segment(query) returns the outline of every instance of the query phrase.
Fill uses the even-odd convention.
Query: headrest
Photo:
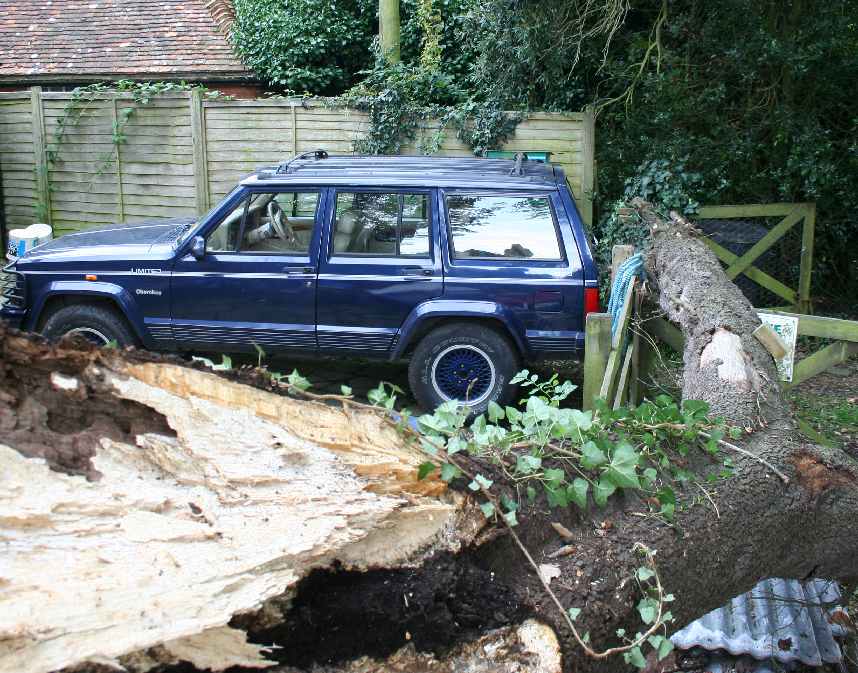
[[[336,230],[338,234],[352,234],[355,230],[357,226],[357,218],[353,211],[347,210],[339,216]]]

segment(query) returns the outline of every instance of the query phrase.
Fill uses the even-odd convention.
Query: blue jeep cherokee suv
[[[409,379],[415,398],[428,409],[453,398],[481,411],[493,400],[503,403],[514,393],[508,383],[523,361],[572,358],[582,350],[585,312],[598,309],[597,274],[581,220],[561,168],[526,160],[396,157],[334,157],[318,151],[251,174],[205,217],[122,225],[69,234],[34,249],[5,269],[0,316],[13,325],[54,338],[74,332],[101,344],[111,342],[169,351],[255,352],[255,344],[268,353],[294,351],[410,360]]]

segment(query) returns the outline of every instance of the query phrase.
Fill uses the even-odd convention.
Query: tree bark
[[[416,470],[425,457],[378,413],[287,396],[259,375],[218,374],[132,352],[98,351],[67,343],[54,347],[0,328],[0,653],[0,673],[39,673],[89,662],[118,662],[135,671],[184,660],[203,668],[262,667],[276,661],[289,670],[368,671],[619,671],[627,668],[619,658],[595,659],[585,656],[510,535],[501,528],[488,529],[473,497],[434,478],[418,481]],[[518,536],[544,571],[563,606],[583,609],[576,623],[598,650],[618,643],[616,629],[639,630],[638,589],[630,577],[640,562],[632,550],[640,541],[653,550],[662,584],[676,599],[670,606],[679,628],[767,577],[855,579],[858,548],[858,467],[852,455],[804,442],[781,394],[772,357],[751,335],[760,320],[689,223],[679,216],[661,217],[646,203],[631,204],[653,231],[646,263],[658,305],[685,333],[683,398],[706,400],[714,411],[748,430],[731,476],[712,485],[690,485],[672,527],[649,515],[646,503],[622,494],[606,510],[549,509],[540,501],[522,507]],[[551,523],[562,523],[573,538],[562,540]],[[785,484],[760,458],[788,476]],[[553,554],[563,545],[574,547],[572,555]]]

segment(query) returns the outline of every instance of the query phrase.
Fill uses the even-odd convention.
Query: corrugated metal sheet
[[[769,579],[760,582],[749,592],[733,599],[726,605],[709,613],[673,635],[671,639],[677,648],[687,650],[697,647],[712,651],[717,651],[735,656],[748,655],[758,660],[774,660],[785,664],[799,662],[809,666],[819,666],[825,663],[836,663],[842,661],[842,653],[835,638],[845,635],[841,626],[829,623],[828,614],[841,598],[839,588],[835,582],[817,579],[802,583],[795,580]]]

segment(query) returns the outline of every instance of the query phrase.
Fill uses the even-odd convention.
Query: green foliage
[[[340,101],[346,104],[369,113],[370,127],[366,135],[355,143],[355,150],[364,154],[398,154],[403,144],[415,138],[420,128],[429,118],[439,116],[445,106],[453,105],[463,98],[464,92],[456,86],[451,76],[439,70],[427,70],[421,66],[403,62],[391,64],[379,54],[372,70],[367,71],[363,82],[348,92]],[[440,145],[440,139],[434,143]]]
[[[443,70],[406,62],[391,63],[378,54],[373,69],[366,71],[366,78],[339,100],[346,105],[368,112],[370,127],[366,135],[355,142],[355,151],[365,154],[395,154],[401,151],[402,145],[417,138],[419,152],[432,155],[440,149],[448,127],[455,129],[458,138],[471,147],[476,155],[497,147],[515,130],[521,118],[506,114],[496,101],[472,98],[457,84],[455,76]],[[430,119],[440,120],[440,127],[430,131],[426,125]]]
[[[665,395],[632,409],[613,409],[599,403],[596,412],[565,408],[559,406],[574,388],[570,382],[558,382],[556,375],[545,381],[524,370],[513,379],[529,393],[519,408],[491,405],[485,414],[468,421],[468,411],[452,401],[441,405],[432,413],[418,417],[422,447],[434,456],[442,449],[450,456],[463,451],[494,464],[516,487],[528,489],[530,500],[541,490],[549,507],[575,506],[586,510],[591,502],[603,508],[610,498],[626,491],[639,492],[649,504],[653,515],[672,522],[678,505],[677,486],[698,479],[687,467],[693,454],[710,457],[717,469],[705,479],[716,479],[729,473],[729,459],[720,458],[717,441],[729,431],[721,420],[708,418],[708,407],[704,402],[687,401],[680,405]],[[472,491],[489,491],[493,482],[480,474],[469,484]],[[502,502],[506,514],[517,511],[517,502]],[[640,581],[650,578],[645,571],[640,571]],[[450,470],[445,475],[451,479],[459,475]],[[375,403],[385,407],[382,398]],[[430,473],[421,469],[423,478]]]
[[[272,86],[297,92],[330,95],[339,93],[356,82],[358,73],[371,62],[371,46],[376,27],[375,18],[378,4],[371,0],[347,0],[335,2],[324,0],[234,0],[236,17],[231,34],[233,44],[245,63]]]
[[[612,204],[609,210],[599,223],[597,244],[594,252],[601,272],[605,274],[609,273],[613,246],[619,244],[631,244],[642,250],[647,244],[649,235],[648,228],[642,224],[636,216],[628,211],[626,204],[636,197],[640,197],[652,203],[666,215],[673,210],[694,217],[700,204],[695,197],[704,192],[703,179],[700,173],[689,169],[685,159],[674,161],[663,159],[653,159],[641,163],[633,174],[625,180],[622,198]]]
[[[693,0],[636,2],[613,34],[591,30],[598,17],[610,15],[613,2],[586,4],[593,13],[579,12],[580,4],[556,0],[531,2],[488,0],[468,15],[463,40],[475,62],[467,86],[500,101],[508,109],[530,108],[578,110],[589,103],[598,106],[598,209],[603,215],[594,235],[605,241],[615,240],[619,232],[603,228],[615,202],[623,195],[633,166],[642,180],[655,162],[666,162],[675,175],[681,162],[685,172],[700,177],[684,187],[695,201],[710,204],[817,201],[816,288],[838,288],[846,298],[858,284],[858,249],[841,243],[858,235],[854,207],[858,184],[858,120],[849,92],[858,66],[858,4],[844,0],[825,3],[730,0],[708,4]]]

